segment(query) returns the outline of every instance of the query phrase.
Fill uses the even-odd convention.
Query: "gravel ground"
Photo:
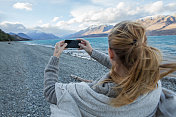
[[[46,101],[43,95],[43,84],[44,80],[43,75],[44,69],[49,60],[53,53],[53,49],[51,48],[33,45],[26,45],[22,43],[18,42],[12,42],[10,45],[6,42],[0,42],[0,117],[46,117],[50,115],[49,105]],[[71,56],[66,54],[62,54],[60,61],[60,74],[59,81],[66,83],[75,81],[70,77],[71,74],[79,76],[85,78],[89,80],[94,80],[104,75],[109,70],[102,66],[98,62],[94,61]],[[163,86],[168,88],[176,92],[176,79],[172,79],[168,77],[163,79],[162,82]]]
[[[43,95],[44,69],[49,60],[53,53],[53,49],[45,47],[33,45],[25,45],[19,42],[12,42],[10,45],[6,42],[0,42],[0,117],[24,117],[28,116],[33,117],[46,117],[50,115],[49,105],[46,101]],[[84,78],[93,80],[97,78],[101,75],[101,76],[107,72],[107,69],[98,63],[94,61],[79,58],[70,56],[71,55],[62,54],[60,61],[60,76],[59,81],[66,83],[74,81],[70,76],[71,74],[79,76]]]

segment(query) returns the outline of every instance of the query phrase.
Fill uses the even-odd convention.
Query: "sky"
[[[145,17],[149,16],[162,15],[171,15],[176,14],[176,0],[0,0],[0,29],[8,33],[10,32],[17,33],[21,33],[19,32],[26,33],[35,30],[48,33],[52,33],[58,36],[62,36],[79,31],[93,25],[114,25],[119,22],[125,20],[134,20]]]

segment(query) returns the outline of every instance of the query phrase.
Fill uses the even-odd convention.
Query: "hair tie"
[[[134,40],[133,41],[132,45],[137,45],[137,40],[136,39]]]
[[[146,44],[144,43],[138,42],[135,38],[135,41],[134,39],[132,45],[137,46],[146,46]]]

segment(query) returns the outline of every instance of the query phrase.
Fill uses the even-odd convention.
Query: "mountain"
[[[98,37],[107,36],[108,32],[109,34],[110,29],[114,28],[113,27],[113,25],[101,25],[99,26],[93,25],[89,27],[84,30],[80,30],[80,31],[73,34],[67,36],[66,38],[70,38],[83,37]]]
[[[12,36],[6,33],[0,29],[0,41],[9,41],[13,40],[13,37],[10,37]]]
[[[11,35],[7,33],[6,33],[0,29],[0,41],[25,41],[30,40],[25,38],[19,37],[17,34],[16,36],[13,32],[13,35]]]
[[[17,35],[10,35],[14,40],[12,41],[30,41],[30,39],[21,37]]]
[[[23,38],[31,39],[32,38],[27,35],[23,33],[18,33],[17,35]]]
[[[13,35],[16,35],[23,38],[30,39],[31,39],[29,36],[23,33],[18,33],[18,34],[11,32],[7,34]]]
[[[156,16],[150,16],[143,18],[138,19],[137,22],[139,22],[143,24],[143,26],[144,24],[147,30],[147,35],[153,36],[166,35],[176,35],[176,15],[160,15]]]
[[[14,35],[16,35],[23,38],[34,40],[40,40],[53,39],[58,39],[60,38],[50,33],[46,33],[37,31],[32,31],[28,33],[27,34],[21,33],[16,34],[11,32],[7,34]]]
[[[28,35],[28,36],[35,40],[41,40],[54,39],[58,39],[60,38],[50,33],[46,33],[37,31],[33,31],[26,34]]]
[[[141,23],[145,26],[147,30],[146,34],[150,36],[154,36],[167,35],[176,35],[176,15],[158,15],[156,16],[149,16],[135,20],[140,23]],[[88,37],[103,37],[108,36],[108,34],[111,30],[114,27],[111,25],[104,25],[96,26],[94,25],[89,27],[84,30],[82,30],[73,34],[67,36],[66,38],[71,38]]]
[[[16,34],[11,32],[7,34],[14,35],[18,35]]]

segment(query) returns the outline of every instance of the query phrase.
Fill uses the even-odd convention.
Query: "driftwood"
[[[92,80],[87,80],[78,76],[71,74],[71,77],[78,81],[85,82],[92,82]]]

